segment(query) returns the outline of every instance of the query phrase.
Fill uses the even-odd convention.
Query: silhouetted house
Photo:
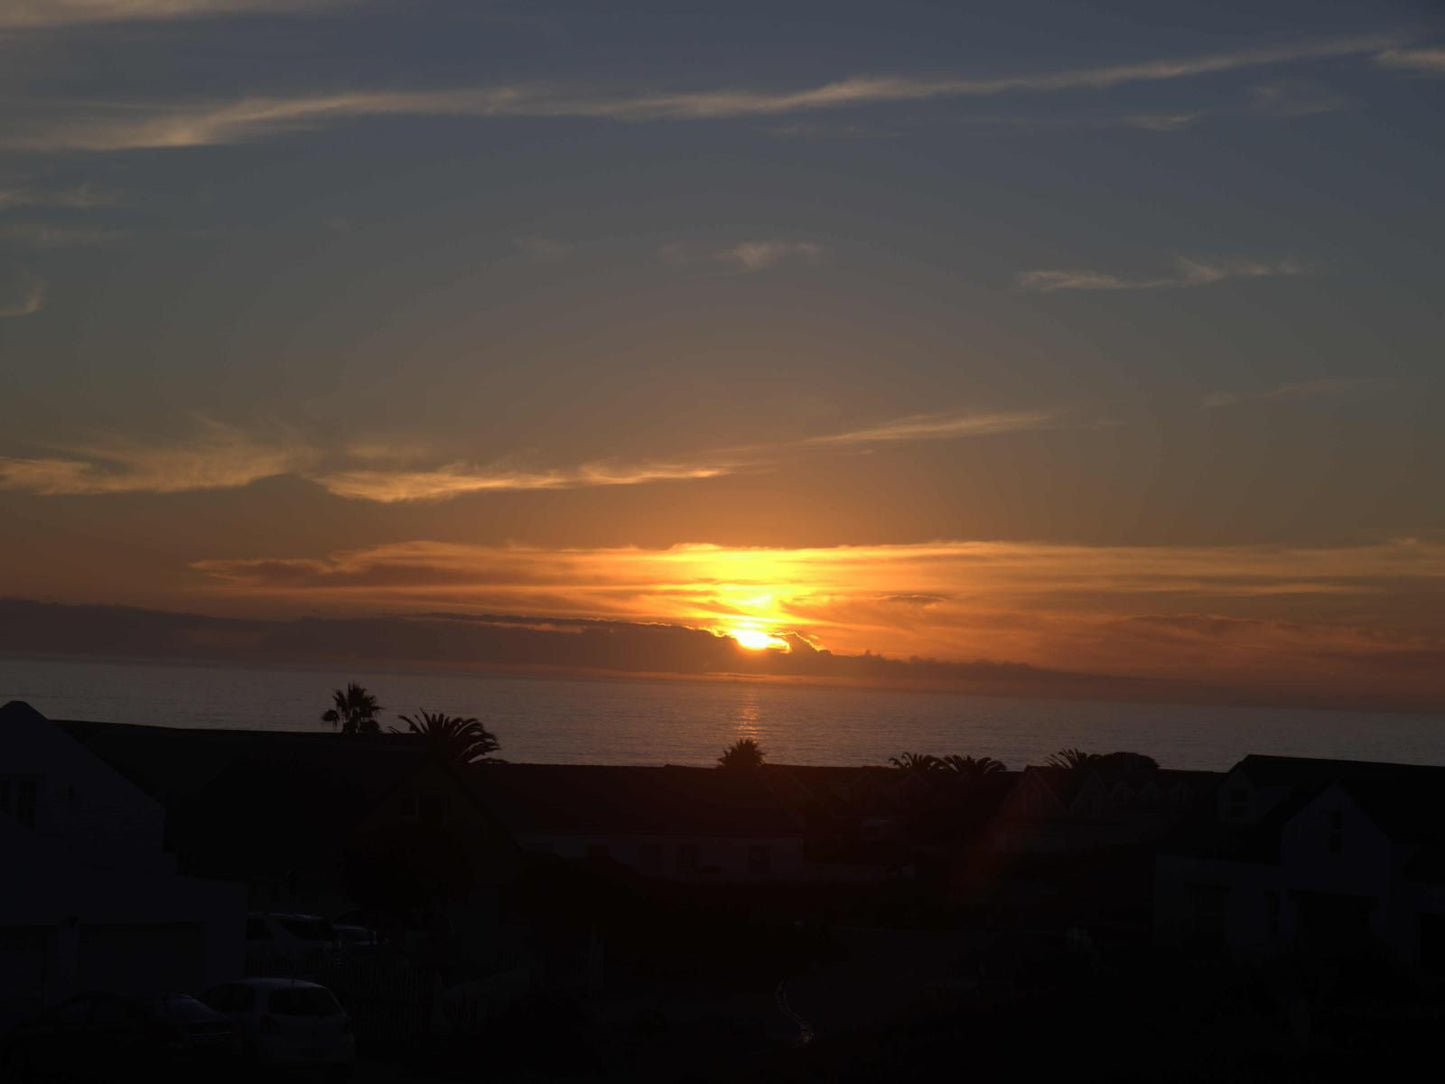
[[[170,813],[168,842],[185,872],[240,881],[246,885],[250,909],[335,915],[365,905],[411,910],[444,903],[457,922],[485,928],[495,913],[496,886],[511,878],[516,849],[503,828],[478,804],[462,773],[431,757],[419,740],[394,734],[362,739],[319,733],[188,730],[106,724],[67,724],[75,735],[164,802]]]
[[[818,877],[819,869],[805,858],[803,821],[772,782],[778,773],[769,769],[739,772],[706,768],[493,764],[474,771],[477,795],[509,829],[523,850],[573,859],[612,860],[645,877],[691,882],[771,883],[804,881]]]
[[[988,845],[996,851],[1008,853],[1066,853],[1147,843],[1165,836],[1218,781],[1218,773],[1163,769],[1116,771],[1091,767],[1071,768],[1029,766],[1019,775],[988,828]]]
[[[1221,782],[1214,797],[1161,848],[1156,867],[1155,932],[1160,945],[1222,951],[1239,958],[1297,951],[1328,956],[1383,952],[1397,962],[1435,972],[1445,971],[1445,768],[1251,755],[1240,762]]]
[[[162,806],[85,747],[24,703],[12,702],[0,709],[0,866],[6,875],[0,897],[0,1019],[85,989],[145,992],[192,990],[240,973],[244,950],[245,895],[242,886],[178,875],[175,860],[163,847],[167,814]]]

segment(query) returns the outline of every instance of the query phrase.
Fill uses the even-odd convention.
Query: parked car
[[[247,916],[246,933],[247,971],[251,973],[287,975],[314,979],[327,961],[335,958],[342,949],[341,937],[336,928],[326,919],[319,916],[306,914],[253,912]]]
[[[337,924],[334,928],[344,949],[367,948],[373,948],[379,945],[380,940],[376,930],[360,925]]]
[[[241,1049],[239,1031],[231,1021],[193,997],[174,994],[149,997],[133,997],[110,993],[85,993],[69,999],[15,1026],[6,1038],[0,1061],[4,1066],[4,1079],[26,1081],[109,1081],[125,1079],[152,1080],[178,1073],[191,1076],[213,1076],[235,1061]]]
[[[281,949],[323,949],[334,948],[340,944],[340,935],[331,922],[320,916],[305,914],[252,912],[247,917],[246,937],[248,944],[266,943]]]
[[[340,1077],[349,1073],[355,1061],[355,1043],[351,1020],[328,988],[314,983],[290,978],[248,978],[215,986],[200,996],[207,1005],[233,1022],[238,1029],[245,1057],[259,1065],[274,1067],[311,1066],[328,1069]]]

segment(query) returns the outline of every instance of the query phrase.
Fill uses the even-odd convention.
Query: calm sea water
[[[1151,754],[1165,767],[1220,770],[1249,752],[1445,764],[1445,716],[1012,699],[951,694],[800,687],[751,682],[526,678],[476,673],[344,670],[322,667],[258,667],[66,660],[0,659],[0,703],[22,698],[49,717],[170,726],[269,729],[329,729],[319,721],[332,689],[358,679],[384,704],[383,725],[398,724],[397,715],[423,709],[479,717],[502,739],[501,755],[513,761],[633,764],[711,764],[722,749],[739,737],[756,738],[774,762],[806,764],[877,764],[902,751],[991,755],[1014,767],[1040,763],[1060,748],[1075,746],[1095,751],[1130,750]]]

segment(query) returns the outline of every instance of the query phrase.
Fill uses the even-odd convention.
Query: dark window
[[[216,1018],[216,1014],[206,1007],[205,1003],[194,997],[188,997],[184,994],[170,994],[155,1000],[155,1009],[168,1019],[190,1024],[199,1023],[208,1023]]]
[[[1437,975],[1445,973],[1445,915],[1421,912],[1418,916],[1419,928],[1419,958],[1422,969],[1431,974]]]
[[[1223,939],[1227,933],[1229,888],[1223,885],[1193,884],[1188,887],[1192,905],[1193,931],[1197,938],[1211,942]]]
[[[1243,786],[1232,786],[1225,792],[1225,818],[1232,822],[1238,822],[1250,820],[1252,813],[1251,795],[1248,788]]]
[[[750,845],[748,849],[748,869],[751,874],[759,875],[771,873],[771,853],[769,847],[762,845]]]
[[[12,817],[22,826],[34,828],[38,802],[38,780],[32,777],[0,777],[0,811]]]
[[[447,824],[450,820],[450,807],[449,796],[443,794],[429,793],[421,796],[419,804],[419,819],[427,824]]]
[[[330,991],[320,987],[306,986],[279,988],[272,991],[268,1000],[269,1011],[275,1015],[323,1017],[340,1014],[342,1010]]]
[[[1275,891],[1269,891],[1265,893],[1266,923],[1268,935],[1272,938],[1279,937],[1280,930],[1281,901],[1279,893]]]
[[[265,918],[247,918],[246,929],[246,940],[272,940],[272,934]]]
[[[321,942],[332,942],[338,938],[331,923],[323,919],[281,918],[278,923],[291,935],[299,939]]]
[[[88,997],[79,997],[63,1004],[55,1009],[52,1017],[56,1023],[66,1026],[81,1026],[87,1023],[90,1018],[92,999]]]
[[[99,997],[92,1004],[91,1023],[98,1027],[122,1027],[135,1023],[139,1016],[137,1008],[119,997]]]
[[[1339,854],[1343,851],[1344,834],[1343,813],[1339,810],[1330,810],[1328,820],[1327,849],[1331,854]]]
[[[224,1013],[233,1011],[234,992],[235,987],[226,985],[211,988],[200,995],[200,1001],[214,1011]]]
[[[700,852],[698,844],[679,844],[676,851],[676,867],[679,872],[695,872],[700,864]]]

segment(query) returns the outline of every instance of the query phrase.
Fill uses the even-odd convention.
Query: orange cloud
[[[1445,624],[1438,616],[1445,591],[1445,545],[1435,541],[1396,540],[1338,547],[1099,547],[984,542],[780,549],[680,545],[665,549],[486,547],[420,541],[380,546],[317,558],[203,561],[194,565],[219,593],[345,610],[486,612],[669,623],[723,631],[744,625],[777,634],[798,634],[831,651],[954,659],[1006,659],[1061,669],[1197,679],[1202,676],[1305,681],[1343,663],[1410,669],[1405,660],[1445,652]]]

